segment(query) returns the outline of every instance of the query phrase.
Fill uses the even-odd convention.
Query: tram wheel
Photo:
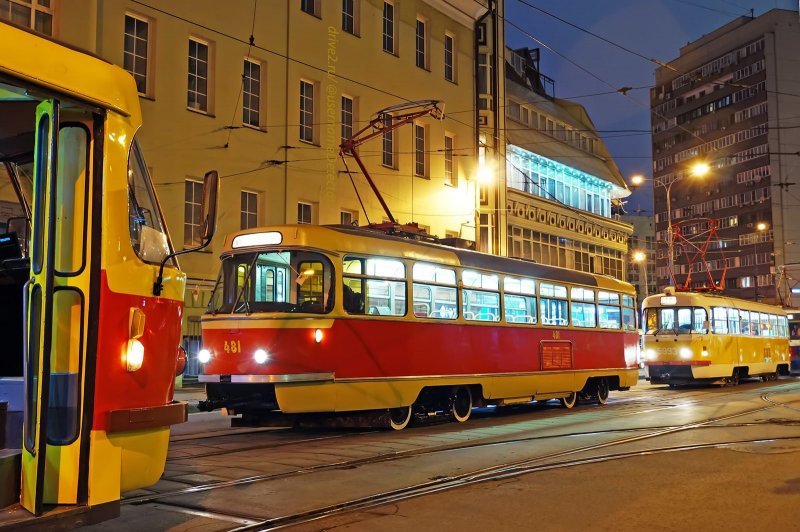
[[[739,372],[737,368],[733,372],[732,376],[728,378],[728,383],[732,386],[737,386],[739,383],[740,378],[739,377]]]
[[[402,407],[389,409],[389,418],[390,428],[394,430],[402,430],[408,426],[412,418],[412,406],[405,407]]]
[[[566,396],[559,399],[563,407],[570,409],[574,407],[577,401],[577,393],[571,391],[570,394]]]
[[[595,397],[598,404],[602,405],[606,405],[609,395],[609,385],[607,379],[602,378],[598,380],[596,384],[596,393]]]
[[[473,404],[471,390],[467,387],[463,386],[459,386],[455,391],[451,399],[451,417],[458,422],[464,422],[468,420],[471,414]]]

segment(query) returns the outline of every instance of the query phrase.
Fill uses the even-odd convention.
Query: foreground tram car
[[[697,382],[712,382],[736,385],[742,378],[759,377],[765,380],[776,380],[779,374],[788,374],[790,361],[787,314],[779,307],[724,296],[705,293],[677,292],[669,288],[665,293],[648,297],[643,301],[644,341],[644,354],[647,377],[652,383],[675,385]]]
[[[247,419],[262,420],[280,412],[288,414],[370,411],[388,412],[387,423],[397,430],[406,426],[413,417],[447,412],[455,420],[466,421],[474,405],[525,403],[534,400],[559,399],[569,408],[581,397],[605,404],[610,390],[626,390],[637,382],[638,339],[633,287],[616,279],[407,239],[349,226],[275,226],[232,234],[226,241],[220,277],[208,313],[202,317],[203,348],[200,353],[208,397],[201,409],[224,408]]]

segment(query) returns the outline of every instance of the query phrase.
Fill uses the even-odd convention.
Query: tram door
[[[88,317],[92,239],[91,215],[93,117],[89,111],[78,109],[63,109],[57,100],[47,100],[37,106],[33,178],[31,261],[30,277],[26,285],[25,405],[22,453],[22,505],[34,514],[40,514],[45,504],[78,504],[87,500],[89,426],[82,427],[91,418],[82,414],[91,410],[91,397],[84,397],[88,332]]]

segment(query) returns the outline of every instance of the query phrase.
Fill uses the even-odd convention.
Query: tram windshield
[[[333,307],[333,268],[328,258],[319,253],[295,250],[235,254],[224,259],[218,280],[209,305],[209,312],[250,314],[264,312],[296,312],[322,314],[330,312]]]
[[[708,334],[708,314],[705,308],[699,307],[670,307],[668,308],[647,308],[645,312],[646,334],[656,335],[664,333],[681,334]]]

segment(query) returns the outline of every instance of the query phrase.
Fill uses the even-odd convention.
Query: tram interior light
[[[306,276],[312,276],[315,274],[315,270],[310,268],[305,270],[301,273]]]
[[[269,358],[268,352],[264,349],[257,349],[254,354],[254,358],[255,362],[259,364],[263,364],[267,362]]]
[[[323,339],[324,335],[323,331],[320,329],[316,329],[314,333],[314,339],[316,343],[321,343],[322,339]]]
[[[130,339],[128,342],[126,357],[126,367],[127,371],[132,372],[139,370],[142,367],[144,354],[144,345],[137,339]]]
[[[209,362],[211,358],[211,354],[210,350],[206,349],[201,349],[198,353],[197,358],[198,356],[198,361],[203,364],[205,364]]]
[[[684,347],[680,349],[680,357],[684,359],[688,359],[692,358],[693,354],[691,349],[686,347]]]

